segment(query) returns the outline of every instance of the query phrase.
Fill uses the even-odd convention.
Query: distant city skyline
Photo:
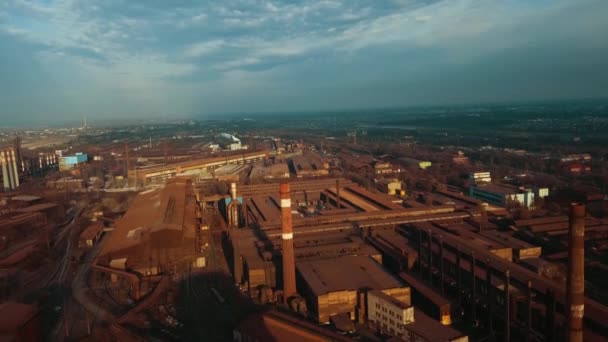
[[[266,1],[241,0],[212,2],[178,1],[7,0],[0,7],[0,120],[15,124],[82,120],[85,115],[90,123],[106,118],[202,118],[211,114],[397,107],[456,104],[608,98],[608,2],[600,0],[557,1],[493,0],[450,0]]]

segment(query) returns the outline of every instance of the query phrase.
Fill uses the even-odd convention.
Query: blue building
[[[59,168],[62,171],[68,170],[76,168],[80,165],[85,163],[89,160],[87,154],[79,153],[74,154],[76,155],[64,156],[60,157]]]

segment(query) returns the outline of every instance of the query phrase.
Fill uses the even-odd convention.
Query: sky
[[[204,117],[214,114],[376,108],[408,106],[593,98],[608,98],[608,0],[594,0],[245,0],[190,1],[178,0],[0,0],[0,120],[24,123],[81,118],[115,118]]]

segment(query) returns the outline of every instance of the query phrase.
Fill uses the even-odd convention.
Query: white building
[[[382,333],[394,336],[405,342],[433,342],[437,341],[460,342],[468,342],[468,336],[449,326],[443,324],[419,311],[414,316],[414,307],[407,304],[379,290],[371,290],[367,292],[367,305],[368,321],[370,325],[379,328]]]
[[[378,327],[383,332],[393,336],[402,337],[406,333],[405,325],[414,321],[414,307],[410,306],[399,300],[378,290],[372,290],[367,293],[367,298],[368,320]]]

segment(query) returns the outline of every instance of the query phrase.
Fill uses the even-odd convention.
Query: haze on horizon
[[[0,120],[20,123],[102,117],[114,118],[157,117],[200,117],[210,113],[385,107],[438,104],[575,99],[608,97],[608,2],[604,0],[442,0],[320,0],[275,1],[265,0],[196,1],[72,0],[10,0],[0,3]]]

